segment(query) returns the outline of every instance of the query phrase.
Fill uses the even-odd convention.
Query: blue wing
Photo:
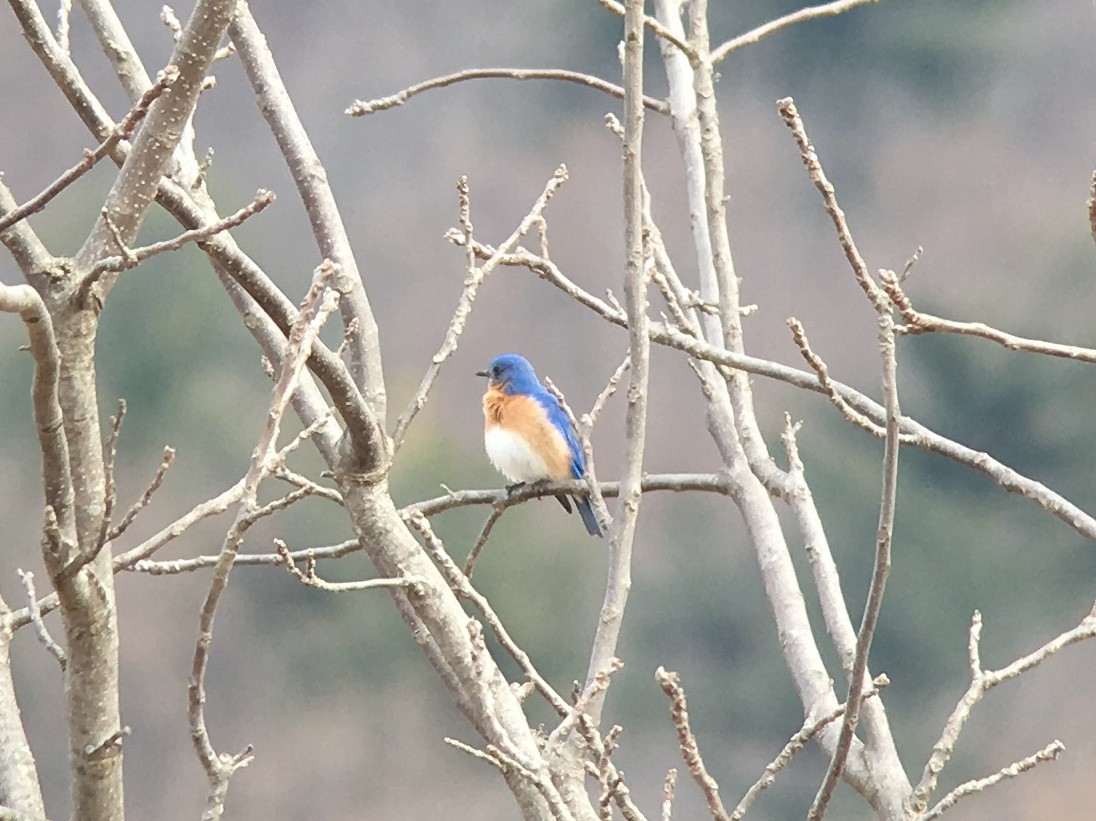
[[[585,477],[585,463],[583,451],[574,429],[567,415],[558,401],[553,395],[542,389],[532,396],[546,410],[549,421],[560,432],[567,444],[571,455],[571,473],[574,478],[579,479]]]
[[[551,423],[560,432],[567,444],[571,455],[571,473],[574,478],[581,479],[585,477],[585,460],[583,451],[575,430],[569,418],[558,401],[553,395],[542,389],[533,395],[537,402],[544,408]],[[584,494],[576,495],[574,500],[583,522],[589,534],[595,536],[603,536],[601,528],[589,499]],[[570,506],[560,496],[561,502],[570,513]]]

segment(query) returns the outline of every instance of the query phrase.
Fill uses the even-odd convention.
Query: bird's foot
[[[512,484],[505,486],[506,493],[508,497],[510,496],[519,489],[525,486],[527,484],[524,482],[519,482]]]

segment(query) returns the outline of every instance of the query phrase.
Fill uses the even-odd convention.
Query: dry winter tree
[[[672,768],[664,785],[628,784],[612,759],[620,729],[604,719],[629,592],[633,542],[645,493],[662,490],[719,493],[742,517],[756,556],[784,661],[802,704],[803,727],[770,762],[757,761],[758,782],[731,806],[691,724],[679,675],[658,669],[687,772],[703,793],[713,818],[741,818],[801,747],[817,743],[831,761],[807,818],[822,819],[839,780],[852,787],[879,819],[933,819],[966,797],[1060,755],[1060,741],[941,796],[935,789],[970,712],[992,687],[1034,668],[1058,650],[1096,634],[1096,611],[1037,650],[997,670],[985,669],[980,658],[981,617],[975,613],[968,638],[971,682],[921,766],[907,772],[899,760],[887,715],[884,676],[872,677],[870,650],[889,575],[900,452],[915,447],[960,463],[1045,510],[1088,539],[1096,538],[1096,519],[1044,485],[901,414],[895,341],[901,335],[953,333],[981,336],[1009,348],[1094,361],[1096,351],[1019,338],[987,326],[919,312],[902,286],[906,274],[868,268],[793,100],[776,105],[868,305],[877,315],[881,402],[834,380],[800,322],[790,319],[791,337],[807,364],[802,371],[749,355],[726,212],[723,146],[714,88],[722,59],[786,27],[847,11],[873,0],[840,0],[797,12],[721,43],[712,42],[705,0],[599,1],[622,20],[622,84],[570,71],[478,70],[440,78],[347,109],[355,117],[399,105],[423,91],[483,77],[574,82],[623,100],[623,116],[606,121],[621,143],[626,259],[622,301],[589,293],[550,257],[545,209],[568,175],[562,165],[509,237],[492,243],[474,233],[469,181],[460,181],[458,224],[447,237],[466,256],[466,284],[440,348],[404,410],[390,414],[374,313],[326,176],[246,2],[199,0],[185,25],[164,9],[176,43],[169,65],[149,68],[135,51],[109,0],[79,2],[132,107],[113,119],[70,56],[67,2],[54,29],[35,0],[11,0],[10,6],[30,47],[98,145],[40,194],[22,203],[0,184],[0,237],[25,282],[14,285],[11,264],[4,269],[0,308],[22,319],[35,365],[32,398],[45,496],[41,544],[44,578],[23,573],[26,604],[0,603],[0,799],[9,818],[42,819],[48,814],[14,691],[8,649],[15,631],[29,626],[59,663],[64,677],[74,818],[123,818],[123,754],[128,731],[120,717],[115,572],[209,573],[208,592],[200,606],[187,706],[194,749],[210,783],[205,818],[220,818],[235,771],[252,761],[251,749],[221,751],[205,713],[210,648],[216,644],[215,616],[237,565],[267,565],[327,594],[383,588],[468,724],[467,740],[445,740],[497,770],[525,819],[670,818],[681,779]],[[627,357],[579,425],[587,450],[591,428],[619,385],[627,407],[623,436],[627,459],[619,479],[505,491],[457,490],[398,509],[388,490],[388,474],[444,363],[456,350],[476,297],[489,275],[504,265],[526,269],[627,334]],[[263,355],[274,386],[265,425],[241,480],[140,543],[127,538],[130,525],[150,503],[173,461],[170,449],[144,494],[123,513],[112,479],[124,404],[103,433],[95,351],[99,315],[125,271],[192,241],[201,249]],[[473,565],[500,516],[540,493],[590,491],[608,528],[609,571],[584,680],[572,698],[553,688],[473,583]],[[231,230],[272,202],[266,191],[227,218],[206,187],[206,166],[195,154],[191,119],[216,59],[240,60],[304,205],[318,247],[311,285],[286,295],[234,239]],[[756,416],[751,377],[824,394],[844,419],[885,442],[874,568],[862,612],[850,613],[797,445],[798,422],[786,417],[780,447],[764,439]],[[650,345],[671,348],[689,363],[706,406],[708,434],[721,465],[716,473],[655,475],[644,472]],[[646,117],[671,117],[684,167],[695,260],[675,266],[661,238],[642,169]],[[356,536],[351,542],[311,551],[239,552],[250,526],[312,495],[340,505]],[[28,219],[99,162],[119,166],[112,187],[75,253],[47,248]],[[434,516],[463,505],[490,511],[463,567],[432,527]],[[218,554],[169,559],[158,553],[199,521],[234,510]],[[361,582],[326,582],[316,562],[364,551],[377,575]],[[137,233],[154,205],[175,217],[182,231],[173,239],[137,248]],[[666,101],[644,95],[644,34],[660,53],[670,93]],[[316,448],[334,485],[299,473],[288,465],[299,448]],[[532,727],[522,702],[540,698],[558,714],[555,727]],[[508,681],[484,638],[488,630],[522,671],[522,681]],[[293,488],[273,502],[259,502],[259,487],[267,479],[281,479]],[[318,335],[325,322],[338,315],[343,342],[331,348]],[[278,434],[290,407],[304,429],[285,443]],[[791,544],[804,542],[811,576],[796,573]],[[821,621],[809,618],[804,591],[811,587],[821,606]],[[43,616],[59,609],[61,633],[52,637]],[[840,670],[824,663],[824,644],[831,642]],[[699,281],[684,282],[677,270],[696,265]]]

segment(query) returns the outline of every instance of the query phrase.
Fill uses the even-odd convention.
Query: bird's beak
[[[488,371],[484,370],[483,371],[479,371],[475,373],[476,376],[483,377],[489,377],[489,375]]]

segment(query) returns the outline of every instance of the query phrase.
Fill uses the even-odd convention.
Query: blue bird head
[[[484,371],[479,371],[476,375],[488,378],[490,385],[508,394],[526,394],[538,392],[543,389],[531,364],[522,356],[515,354],[503,354],[493,359]]]

